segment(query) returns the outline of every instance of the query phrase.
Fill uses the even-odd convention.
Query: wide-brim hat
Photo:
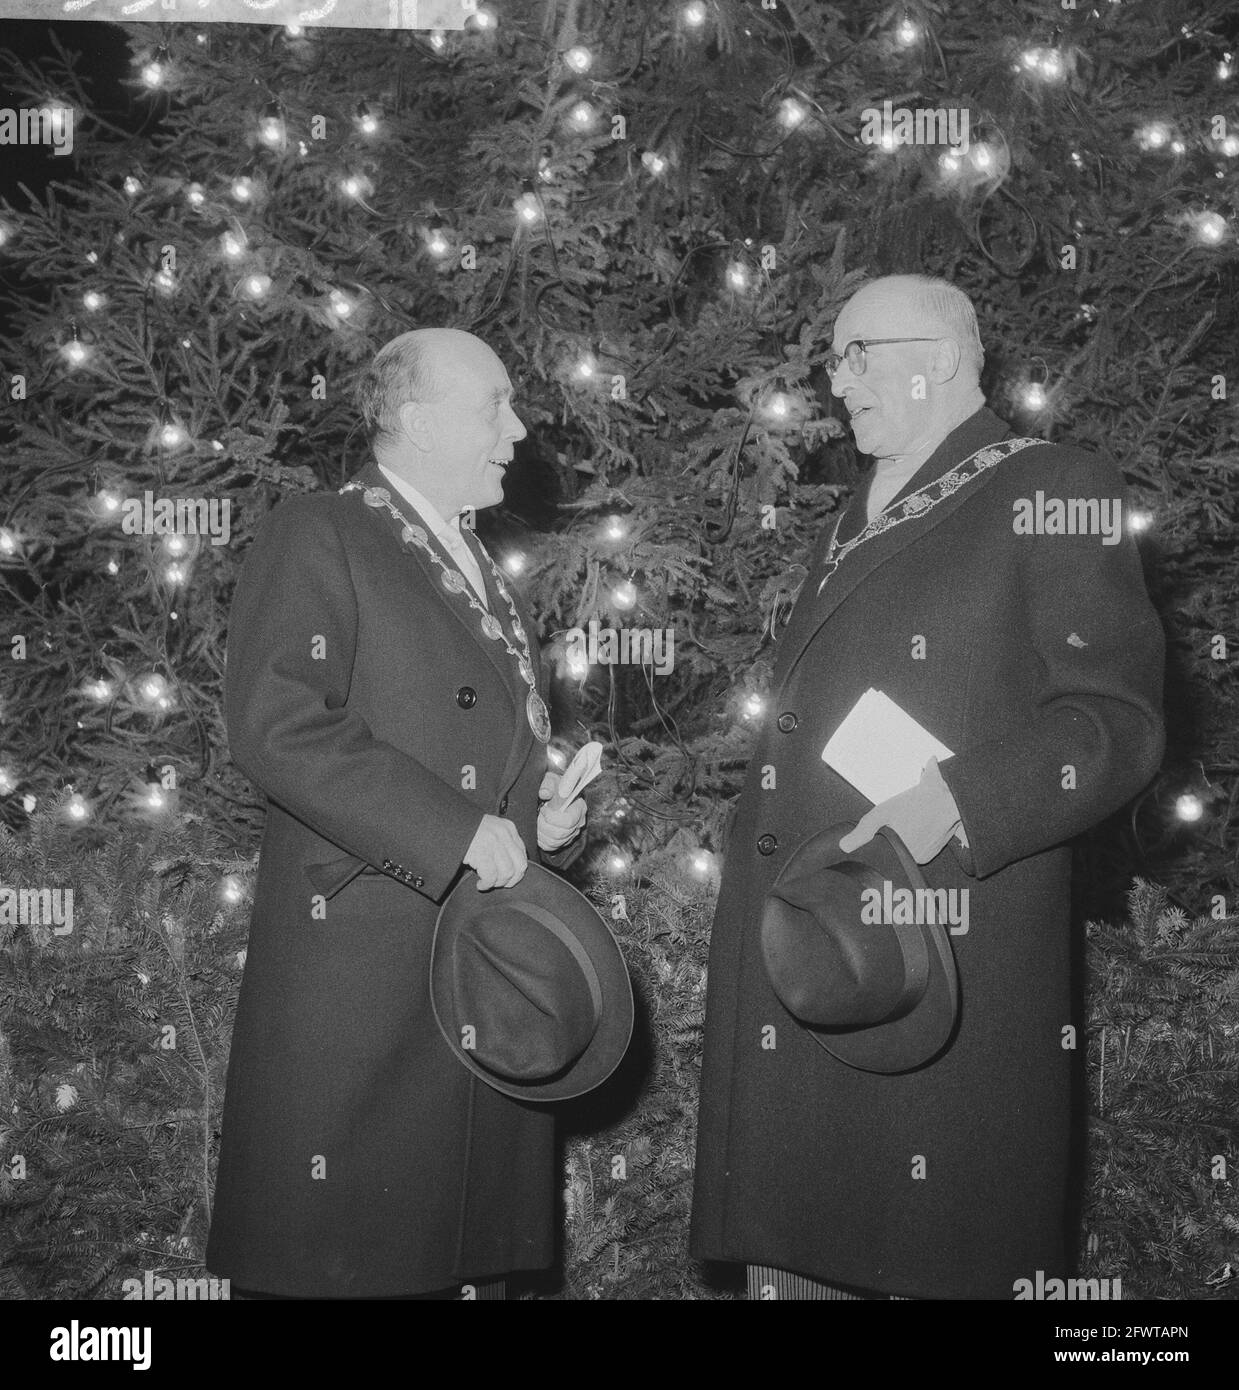
[[[633,992],[621,951],[606,922],[584,896],[556,874],[531,862],[518,885],[478,892],[476,873],[467,872],[442,904],[435,925],[430,964],[431,1005],[440,1030],[458,1060],[495,1090],[522,1100],[545,1102],[573,1099],[600,1085],[616,1069],[628,1047],[634,1024]]]
[[[940,1056],[953,1038],[959,1011],[958,979],[948,929],[941,921],[903,921],[909,901],[922,906],[912,916],[934,918],[940,898],[928,899],[915,890],[928,890],[920,869],[895,831],[881,827],[869,843],[845,854],[838,841],[855,827],[847,821],[810,836],[788,857],[762,905],[761,946],[767,974],[780,1001],[822,1047],[853,1068],[880,1073],[901,1073],[925,1066]],[[913,889],[912,900],[900,893],[901,912],[885,909],[897,890]]]

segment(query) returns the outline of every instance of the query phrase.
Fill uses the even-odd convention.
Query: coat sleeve
[[[437,901],[446,891],[482,818],[477,806],[410,755],[381,740],[348,705],[358,630],[357,600],[346,552],[326,498],[294,498],[278,505],[266,519],[250,549],[233,597],[227,644],[224,708],[232,755],[236,763],[269,798],[337,847],[380,870],[392,863],[410,872],[406,883]]]
[[[1100,822],[1143,789],[1157,772],[1165,745],[1161,708],[1165,641],[1160,620],[1148,597],[1135,544],[1127,532],[1128,498],[1118,469],[1107,460],[1071,449],[1062,453],[1055,468],[1020,474],[1025,496],[1042,487],[1047,497],[1123,498],[1123,535],[1116,545],[1096,535],[1037,535],[1012,538],[1024,551],[1019,595],[1012,595],[1012,622],[1020,624],[1033,657],[1022,668],[1032,674],[1026,718],[1012,721],[1005,735],[968,747],[939,766],[958,808],[971,849],[952,847],[964,870],[980,878],[1074,837]]]

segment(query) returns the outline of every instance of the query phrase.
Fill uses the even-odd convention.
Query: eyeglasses
[[[842,361],[846,360],[849,368],[854,375],[863,375],[866,369],[866,352],[869,347],[876,345],[915,342],[933,342],[939,339],[923,337],[853,340],[846,344],[843,355],[831,352],[825,358],[826,371],[831,378],[835,376]]]

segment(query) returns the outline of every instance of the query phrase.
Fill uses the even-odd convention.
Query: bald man
[[[555,1183],[552,1115],[492,1090],[459,1063],[440,1035],[429,1003],[429,955],[439,906],[468,866],[477,871],[477,891],[519,883],[535,843],[545,862],[562,867],[580,851],[585,802],[538,810],[558,779],[547,770],[545,688],[533,620],[462,516],[498,504],[524,427],[514,409],[512,382],[495,352],[468,332],[436,329],[406,333],[384,346],[361,377],[357,397],[373,457],[340,492],[290,498],[268,514],[251,546],[235,592],[228,633],[225,710],[232,757],[269,800],[250,935],[229,1063],[215,1204],[205,1263],[243,1296],[273,1298],[503,1298],[507,1274],[547,1267],[552,1262]]]
[[[1149,783],[1162,757],[1163,636],[1130,534],[1110,524],[1125,487],[1110,461],[1013,433],[986,407],[979,381],[984,358],[972,304],[957,287],[925,276],[896,276],[868,283],[841,308],[827,365],[834,394],[848,410],[858,451],[875,462],[844,514],[809,556],[807,579],[776,647],[768,725],[760,732],[728,845],[711,946],[692,1237],[696,1257],[746,1264],[750,1298],[1010,1298],[1068,1274],[1075,1245],[1068,1215],[1073,1084],[1086,1033],[1072,969],[1081,937],[1070,925],[1070,840],[1114,812]],[[927,976],[908,949],[895,992],[860,1025],[851,1017],[835,1033],[802,1022],[783,999],[838,987],[843,968],[822,948],[804,956],[795,990],[774,988],[762,950],[762,919],[775,878],[805,838],[838,827],[838,855],[874,854],[879,826],[895,832],[935,894]],[[950,751],[950,756],[912,758],[903,790],[873,803],[821,758],[831,736],[870,688],[882,692]],[[880,924],[860,913],[847,969],[876,980],[866,942],[889,941],[898,916],[886,907]],[[936,909],[955,903],[948,927]]]

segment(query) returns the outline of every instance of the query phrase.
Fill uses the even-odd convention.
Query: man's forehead
[[[834,333],[837,347],[842,347],[848,341],[855,338],[910,335],[918,331],[914,326],[919,316],[914,314],[913,305],[908,296],[896,292],[882,291],[868,294],[861,292],[846,304],[836,321]]]

